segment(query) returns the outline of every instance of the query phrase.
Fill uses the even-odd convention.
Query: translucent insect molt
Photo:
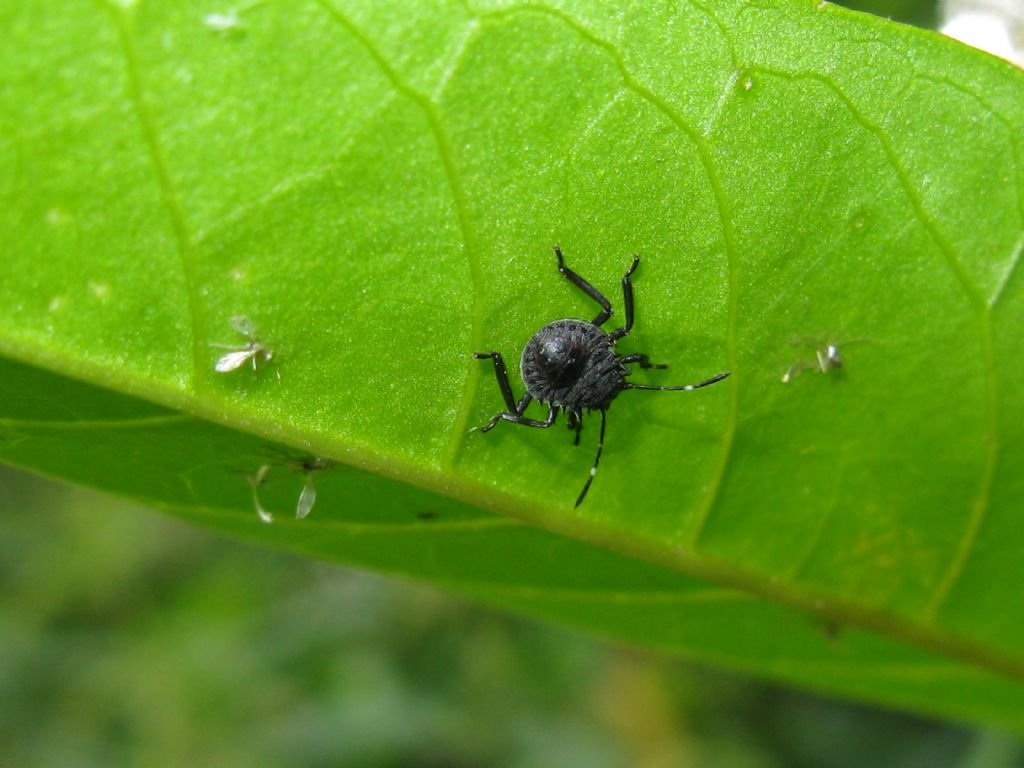
[[[254,507],[260,520],[268,525],[273,522],[273,515],[263,506],[259,496],[259,489],[271,467],[268,463],[260,466],[254,475],[247,476],[247,480],[250,485]]]
[[[295,514],[297,519],[303,519],[307,517],[316,501],[316,489],[313,480],[313,474],[308,474],[298,500]]]
[[[251,488],[254,508],[263,523],[273,523],[273,515],[262,503],[259,493],[271,468],[276,465],[302,471],[304,481],[295,509],[295,518],[304,520],[311,511],[317,499],[317,493],[314,477],[320,471],[330,469],[333,465],[330,460],[322,457],[311,456],[300,460],[288,457],[279,462],[266,463],[260,466],[256,473],[247,477]]]
[[[536,332],[524,348],[520,361],[520,371],[527,391],[517,402],[514,398],[503,356],[495,351],[474,353],[474,358],[493,360],[497,382],[507,410],[500,412],[479,428],[483,433],[492,430],[500,420],[535,428],[548,428],[554,423],[559,411],[567,413],[568,425],[575,433],[575,445],[579,444],[584,412],[600,411],[601,423],[596,454],[588,477],[575,502],[577,507],[583,502],[596,475],[603,449],[607,409],[618,394],[625,389],[672,391],[692,391],[720,381],[731,374],[724,372],[696,384],[669,386],[634,384],[625,381],[633,372],[629,365],[636,364],[643,369],[665,369],[667,364],[652,363],[645,353],[621,355],[615,351],[616,343],[631,332],[634,322],[634,298],[631,277],[639,265],[640,257],[635,255],[622,280],[625,325],[607,333],[601,327],[614,313],[607,298],[585,279],[565,265],[561,249],[556,245],[554,249],[559,273],[599,305],[602,309],[593,320],[565,319],[549,323]],[[524,414],[533,399],[549,408],[545,420],[527,418]]]

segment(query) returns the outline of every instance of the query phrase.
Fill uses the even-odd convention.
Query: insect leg
[[[643,385],[626,383],[624,387],[626,389],[657,390],[664,391],[689,391],[704,387],[722,380],[729,376],[731,372],[723,372],[703,381],[695,384],[675,386],[663,386]]]
[[[560,247],[556,245],[553,249],[558,261],[558,270],[565,277],[601,306],[602,310],[592,321],[594,325],[599,326],[609,319],[613,313],[610,303],[606,297],[586,280],[565,265],[563,256]]]
[[[664,369],[669,366],[666,364],[655,364],[650,362],[648,355],[641,353],[636,353],[620,358],[619,362],[624,364],[631,363],[638,363],[641,368],[647,368]]]
[[[574,446],[578,446],[580,441],[580,434],[582,427],[582,419],[580,415],[572,411],[568,411],[567,425],[570,430],[575,430]]]
[[[527,392],[521,398],[517,404],[514,400],[505,364],[500,352],[487,352],[485,353],[474,353],[474,357],[478,359],[493,359],[496,377],[508,410],[495,415],[480,429],[484,432],[494,428],[498,421],[505,420],[522,425],[543,428],[549,427],[554,421],[558,410],[552,407],[545,422],[526,418],[522,415],[534,397]]]
[[[496,352],[474,353],[473,357],[477,359],[492,359],[494,363],[495,372],[498,384],[506,404],[508,411],[516,411],[517,407],[512,392],[505,364],[501,353]]]
[[[556,406],[550,406],[547,418],[543,421],[527,418],[516,412],[503,412],[496,415],[486,424],[479,431],[486,432],[493,428],[499,421],[503,420],[525,426],[537,428],[549,428],[555,421],[558,410]]]
[[[631,276],[639,264],[639,256],[634,254],[633,261],[622,279],[623,295],[626,321],[624,326],[611,332],[609,335],[613,341],[620,339],[629,333],[633,327],[634,319],[634,300]]]
[[[843,362],[839,352],[838,346],[834,344],[829,344],[823,349],[816,349],[817,362],[821,372],[826,373],[832,369],[842,368]]]
[[[582,503],[596,475],[603,448],[605,434],[606,418],[606,412],[602,408],[601,413],[601,425],[597,450],[594,461],[587,480],[576,501],[574,506],[577,507]]]
[[[792,380],[804,370],[813,365],[806,360],[798,360],[789,367],[782,378],[782,383],[788,383]]]

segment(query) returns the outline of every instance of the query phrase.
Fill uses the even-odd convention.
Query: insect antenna
[[[698,383],[689,385],[673,386],[640,385],[638,384],[627,383],[624,388],[631,389],[668,391],[689,391],[704,387],[722,380],[729,376],[731,372],[724,372]]]
[[[583,501],[593,481],[597,471],[603,448],[606,420],[606,411],[601,408],[601,425],[596,456],[587,480],[575,503],[575,507],[578,507]]]

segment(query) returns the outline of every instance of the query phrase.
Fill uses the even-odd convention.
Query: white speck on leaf
[[[102,302],[104,302],[109,298],[110,292],[110,288],[108,284],[90,280],[88,283],[88,288],[96,298]]]
[[[224,12],[217,12],[208,14],[203,17],[203,24],[208,28],[216,32],[225,32],[239,30],[242,26],[242,22],[236,10],[231,10]]]

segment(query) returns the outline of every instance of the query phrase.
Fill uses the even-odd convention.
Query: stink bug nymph
[[[491,430],[502,420],[530,427],[547,428],[553,425],[560,410],[567,414],[569,428],[575,430],[575,445],[579,444],[584,412],[600,411],[601,424],[596,455],[589,475],[575,503],[577,507],[582,503],[596,474],[603,447],[607,409],[618,393],[625,389],[690,391],[718,382],[731,374],[724,372],[695,384],[675,386],[657,386],[628,383],[625,378],[633,373],[628,365],[636,364],[643,368],[664,369],[668,365],[651,363],[647,355],[642,353],[620,355],[615,350],[616,343],[631,331],[634,321],[634,303],[631,277],[640,263],[637,254],[622,279],[625,325],[607,333],[601,327],[614,313],[607,298],[586,280],[565,265],[561,249],[554,246],[559,272],[599,305],[602,309],[593,320],[569,319],[556,320],[544,326],[529,340],[521,355],[520,370],[527,391],[516,403],[502,355],[497,351],[474,353],[475,358],[493,360],[497,381],[507,409],[497,414],[480,428],[483,433]],[[523,413],[533,399],[549,407],[545,420],[527,418]]]

